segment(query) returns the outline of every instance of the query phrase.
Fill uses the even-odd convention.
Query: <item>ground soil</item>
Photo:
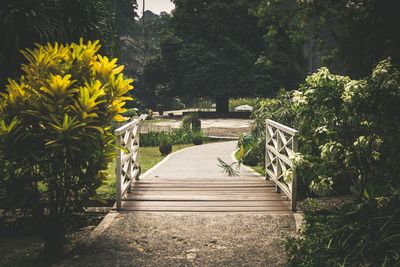
[[[284,266],[286,259],[283,244],[284,237],[295,233],[293,216],[289,215],[241,214],[219,214],[197,213],[189,214],[145,213],[122,213],[117,216],[111,227],[107,228],[104,233],[88,244],[75,251],[56,266]]]

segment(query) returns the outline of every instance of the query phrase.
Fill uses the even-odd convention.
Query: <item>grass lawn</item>
[[[144,173],[155,165],[159,162],[164,158],[160,153],[158,147],[141,147],[139,150],[139,159],[142,172],[142,174]],[[194,145],[190,144],[185,144],[181,145],[177,144],[179,145],[173,145],[173,149],[172,152],[175,152],[184,148],[189,147]],[[115,169],[115,164],[114,167]]]
[[[115,201],[116,188],[115,169],[115,161],[109,164],[108,173],[108,177],[103,183],[97,190],[97,196],[94,197],[94,200],[98,201],[107,205],[112,205]],[[139,152],[139,158],[141,169],[142,174],[151,168],[159,162],[164,158],[160,153],[158,147],[140,147]],[[184,144],[182,145],[173,145],[173,152],[180,150],[187,147],[194,146],[191,144]]]

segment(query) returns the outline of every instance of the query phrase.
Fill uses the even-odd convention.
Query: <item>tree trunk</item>
[[[64,246],[66,242],[66,238],[65,236],[66,232],[64,226],[61,221],[61,219],[57,216],[48,215],[42,218],[41,229],[41,234],[45,242],[44,253],[47,259],[52,260],[57,258],[62,255]]]
[[[219,113],[228,113],[229,111],[229,98],[224,96],[218,96],[220,97],[216,97],[216,112]]]

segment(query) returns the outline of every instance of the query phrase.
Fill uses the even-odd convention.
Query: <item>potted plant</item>
[[[193,144],[195,145],[199,145],[203,144],[204,134],[200,131],[196,131],[198,132],[193,132]]]
[[[172,147],[171,142],[168,136],[163,136],[160,143],[159,148],[159,150],[162,156],[165,156],[171,153],[172,151]]]

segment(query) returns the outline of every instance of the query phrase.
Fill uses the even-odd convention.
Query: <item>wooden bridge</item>
[[[217,157],[221,158],[228,163],[233,161],[232,154],[236,147],[236,141],[215,143],[192,147],[176,152],[139,178],[139,135],[140,119],[136,119],[116,130],[117,144],[125,148],[118,150],[116,173],[117,177],[117,210],[131,212],[135,211],[158,212],[218,212],[289,213],[296,208],[296,180],[295,176],[290,182],[285,181],[285,174],[292,167],[291,158],[297,149],[297,131],[270,120],[266,121],[266,178],[256,175],[247,168],[241,166],[239,177],[231,177],[221,172],[221,168],[217,166]]]

